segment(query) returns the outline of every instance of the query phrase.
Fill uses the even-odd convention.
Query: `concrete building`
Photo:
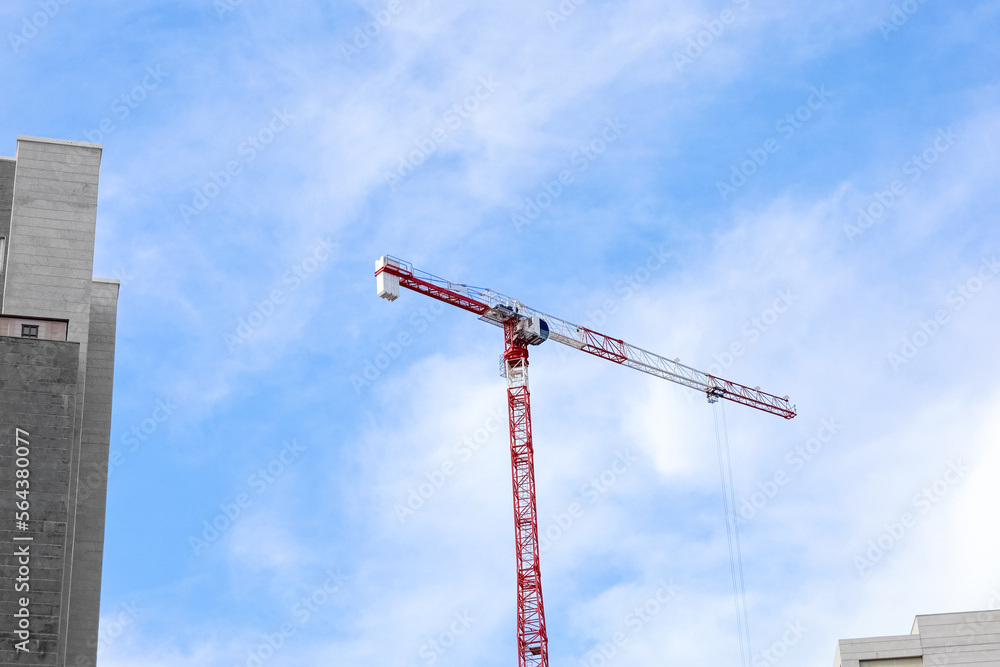
[[[922,615],[915,618],[910,635],[839,640],[833,667],[888,667],[955,666],[1000,667],[1000,609],[991,611]]]
[[[102,153],[101,145],[21,136],[17,140],[16,158],[0,158],[0,569],[0,666],[47,665],[82,667],[96,665],[118,288],[117,281],[93,278],[93,268],[99,172]]]

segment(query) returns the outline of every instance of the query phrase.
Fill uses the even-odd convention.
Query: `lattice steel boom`
[[[788,397],[780,397],[705,373],[611,337],[528,307],[517,300],[490,290],[451,282],[414,268],[408,262],[389,256],[384,256],[376,262],[377,295],[393,302],[398,296],[401,286],[478,315],[482,320],[503,328],[505,337],[504,372],[507,377],[515,519],[515,538],[517,562],[518,644],[519,667],[548,667],[548,643],[544,616],[539,559],[538,530],[528,384],[528,346],[552,340],[593,355],[703,392],[710,402],[725,399],[789,419],[796,415],[795,406],[789,404]]]

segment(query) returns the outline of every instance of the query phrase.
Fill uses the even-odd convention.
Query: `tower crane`
[[[489,289],[451,282],[415,268],[408,262],[386,255],[376,261],[377,295],[390,301],[397,299],[403,287],[475,314],[482,320],[503,329],[505,344],[502,367],[507,383],[514,507],[515,546],[517,563],[517,644],[519,667],[548,667],[548,646],[540,572],[538,530],[528,379],[528,348],[552,340],[595,356],[703,392],[711,404],[724,399],[789,419],[796,416],[795,406],[789,404],[788,396],[780,397],[708,374],[630,344],[528,307],[517,300]]]

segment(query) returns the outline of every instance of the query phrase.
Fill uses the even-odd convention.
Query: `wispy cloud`
[[[994,505],[995,319],[994,283],[956,313],[947,298],[996,253],[997,94],[995,74],[997,2],[957,7],[928,3],[885,36],[893,1],[823,3],[770,0],[488,3],[444,7],[424,2],[271,5],[247,2],[65,4],[28,43],[2,54],[7,145],[20,133],[104,142],[96,273],[122,277],[113,444],[166,396],[182,406],[111,474],[103,606],[108,630],[123,602],[150,610],[102,652],[102,664],[245,664],[286,621],[295,627],[264,664],[462,664],[507,664],[513,656],[514,590],[509,465],[499,330],[409,292],[391,305],[373,295],[373,261],[388,251],[450,278],[496,288],[529,304],[739,382],[791,397],[801,412],[789,423],[734,406],[728,410],[737,497],[767,496],[743,531],[752,636],[760,652],[785,641],[786,664],[828,664],[838,637],[905,632],[913,614],[976,607],[987,601],[997,537],[985,513]],[[554,656],[568,665],[611,645],[620,664],[725,661],[737,652],[709,405],[698,394],[547,343],[532,351],[532,390],[540,521],[554,533],[541,560]],[[870,570],[860,575],[852,561],[959,457],[972,470]],[[194,555],[187,539],[245,492],[253,500],[203,554]],[[292,439],[307,453],[261,495],[246,480]],[[950,318],[908,363],[893,366],[888,357],[943,307]],[[336,594],[298,625],[293,605],[323,587],[331,570],[347,577]],[[788,461],[831,417],[843,427],[803,466]],[[19,0],[0,9],[3,32],[18,35],[40,4]],[[662,606],[633,634],[628,615],[650,599]],[[679,588],[668,604],[655,597],[663,580]],[[926,571],[953,573],[916,588]],[[603,135],[610,119],[623,129],[612,141]],[[628,452],[628,472],[614,472],[620,452]]]

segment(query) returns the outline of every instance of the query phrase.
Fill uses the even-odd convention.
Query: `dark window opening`
[[[29,325],[23,324],[21,328],[21,337],[28,338],[38,338],[39,329],[39,325]]]

